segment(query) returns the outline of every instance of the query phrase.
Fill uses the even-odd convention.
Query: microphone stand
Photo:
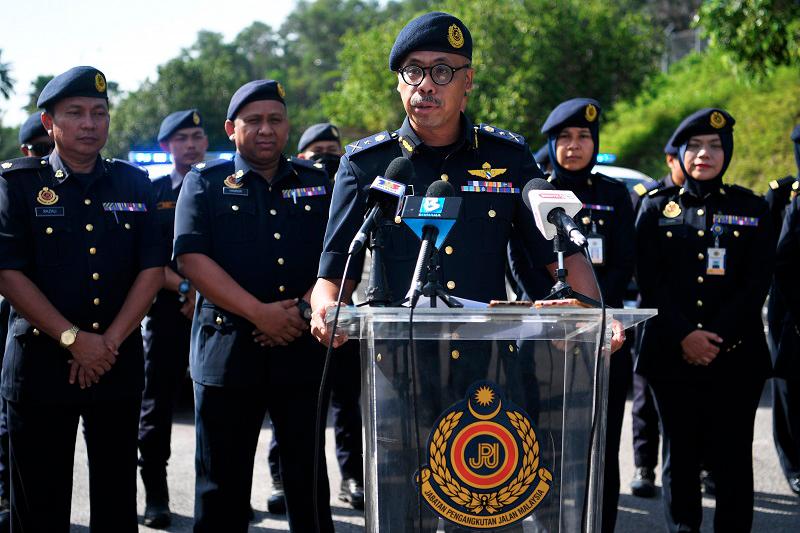
[[[590,307],[601,307],[600,302],[573,290],[566,280],[568,272],[565,266],[565,257],[567,239],[560,228],[553,239],[554,247],[557,257],[557,269],[555,270],[556,282],[547,296],[542,300],[572,299],[576,299],[581,303]]]
[[[425,284],[422,289],[422,296],[430,297],[430,307],[433,308],[437,307],[437,299],[441,299],[449,308],[463,308],[463,304],[449,294],[439,282],[438,277],[439,264],[438,263],[438,251],[434,250],[428,265],[427,279]]]
[[[378,224],[371,234],[370,246],[371,254],[370,273],[366,293],[367,301],[362,304],[374,307],[387,307],[391,302],[391,294],[387,287],[385,267],[383,259],[384,240],[383,237],[382,224]]]

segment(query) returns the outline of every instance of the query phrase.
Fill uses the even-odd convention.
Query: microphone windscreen
[[[385,178],[394,181],[406,184],[411,182],[415,173],[413,165],[409,159],[402,157],[398,157],[393,160],[389,164],[384,175]]]
[[[528,208],[532,209],[529,196],[529,192],[533,190],[555,190],[554,186],[546,180],[541,178],[535,178],[528,181],[528,182],[523,189],[522,194],[521,192],[523,201]]]
[[[431,183],[426,192],[426,197],[449,197],[454,196],[455,190],[451,184],[443,180],[438,180]]]

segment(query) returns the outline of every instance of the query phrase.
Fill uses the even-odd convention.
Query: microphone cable
[[[413,321],[414,311],[417,302],[413,302],[410,307],[409,318],[409,350],[408,350],[410,362],[406,367],[410,367],[411,379],[411,393],[410,397],[411,411],[414,429],[415,449],[415,457],[417,465],[417,473],[418,479],[414,480],[419,484],[422,480],[422,460],[420,456],[422,449],[420,438],[420,432],[416,397],[417,393],[416,364],[415,344],[413,334]],[[417,531],[422,533],[422,492],[421,487],[416,489],[417,495],[417,512],[418,526]]]
[[[327,418],[327,410],[330,392],[329,375],[334,350],[333,346],[340,313],[347,273],[353,254],[348,254],[340,286],[330,333],[329,342],[326,352],[317,401],[316,422],[314,437],[314,459],[312,505],[315,529],[317,533],[321,532],[321,525],[319,521],[319,498],[318,494],[320,477],[320,468],[324,453],[324,435]]]

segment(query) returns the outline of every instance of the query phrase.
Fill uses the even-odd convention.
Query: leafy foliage
[[[13,92],[14,80],[11,76],[11,67],[9,63],[4,63],[0,61],[0,96],[6,99],[9,99],[12,92]],[[2,49],[0,49],[0,59],[2,58]]]

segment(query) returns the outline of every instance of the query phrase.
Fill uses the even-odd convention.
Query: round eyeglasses
[[[426,75],[426,71],[430,71],[430,75],[433,82],[438,85],[446,85],[451,82],[454,76],[455,72],[470,67],[469,63],[460,67],[455,68],[443,63],[427,67],[422,67],[415,65],[409,65],[398,70],[404,82],[409,85],[414,86],[419,86],[423,81]]]

